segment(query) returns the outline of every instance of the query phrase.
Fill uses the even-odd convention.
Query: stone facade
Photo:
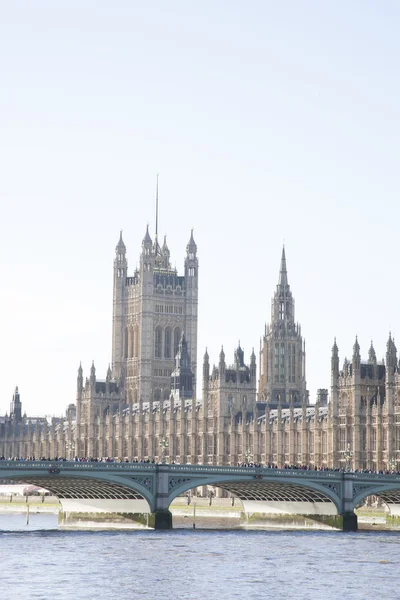
[[[9,415],[0,418],[0,455],[7,457],[77,456],[161,460],[165,456],[168,461],[228,465],[251,461],[280,466],[297,465],[345,467],[347,450],[351,449],[351,467],[377,470],[399,468],[400,454],[400,367],[393,338],[389,336],[385,362],[378,363],[372,344],[366,361],[361,360],[359,343],[355,341],[351,363],[346,358],[341,370],[336,340],[332,349],[330,401],[327,388],[318,390],[316,404],[310,405],[306,387],[305,348],[300,326],[294,320],[294,301],[288,281],[285,252],[282,253],[278,284],[272,302],[271,323],[266,327],[260,347],[260,366],[258,375],[254,350],[247,365],[240,343],[233,353],[233,362],[228,364],[222,348],[217,364],[211,367],[208,352],[204,354],[202,380],[202,399],[196,397],[196,381],[198,272],[197,248],[192,233],[186,250],[185,273],[181,277],[171,268],[166,240],[161,248],[156,235],[154,244],[147,229],[142,245],[140,266],[131,278],[127,273],[126,249],[121,236],[117,246],[114,264],[114,285],[112,361],[104,380],[99,380],[93,363],[88,377],[84,381],[82,366],[78,371],[76,404],[69,405],[65,417],[59,419],[27,418],[22,412],[18,388],[13,397]]]

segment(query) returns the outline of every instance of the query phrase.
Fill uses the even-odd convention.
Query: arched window
[[[124,358],[127,358],[128,356],[128,328],[125,329],[124,340]]]
[[[159,325],[155,330],[155,347],[154,354],[155,358],[161,358],[161,328]]]
[[[164,337],[164,358],[168,359],[171,358],[171,331],[170,327],[165,328]]]
[[[281,343],[280,356],[280,381],[283,382],[285,381],[285,347],[284,343]]]
[[[274,352],[274,381],[277,382],[279,381],[279,343],[275,343]]]
[[[139,330],[138,332],[138,327],[137,325],[134,329],[134,344],[133,355],[134,357],[138,357],[138,336]]]
[[[176,327],[174,331],[174,357],[176,357],[179,348],[179,344],[181,336],[180,328],[178,327]]]

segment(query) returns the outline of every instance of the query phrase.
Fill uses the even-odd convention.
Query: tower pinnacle
[[[285,247],[283,245],[282,254],[280,268],[279,279],[278,286],[280,287],[284,287],[288,286],[287,268],[286,265]]]

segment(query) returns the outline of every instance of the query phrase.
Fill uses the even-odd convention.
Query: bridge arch
[[[223,489],[239,498],[242,502],[250,504],[255,509],[258,501],[260,508],[262,503],[272,503],[282,502],[291,503],[292,510],[296,507],[296,503],[309,503],[310,511],[314,513],[316,505],[330,514],[341,514],[341,506],[340,487],[331,484],[326,485],[322,483],[311,481],[304,482],[294,478],[285,478],[285,481],[279,481],[273,476],[248,474],[250,475],[235,477],[231,475],[213,475],[192,478],[183,476],[175,479],[170,478],[169,487],[168,504],[170,505],[177,496],[197,487],[210,485]],[[330,508],[321,506],[328,503],[334,506]],[[314,505],[314,510],[310,509]]]
[[[354,487],[352,508],[354,510],[357,506],[359,504],[369,496],[373,495],[379,497],[382,501],[386,503],[391,515],[400,516],[400,483],[393,483],[391,484],[378,484],[360,485],[357,489],[356,484]]]
[[[2,473],[1,478],[39,486],[48,490],[59,499],[64,508],[71,505],[71,501],[82,502],[82,507],[85,503],[91,506],[101,506],[101,501],[119,501],[120,507],[132,505],[132,510],[139,507],[141,508],[140,512],[153,512],[155,504],[153,490],[155,483],[154,478],[150,475],[132,476],[126,476],[109,473],[83,471],[69,472],[61,471],[57,473],[57,465],[49,465],[49,473],[44,475],[43,470],[25,470],[20,468]]]

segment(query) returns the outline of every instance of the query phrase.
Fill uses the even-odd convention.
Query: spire
[[[191,236],[189,241],[187,245],[187,253],[191,254],[195,254],[197,251],[197,246],[194,240],[193,233],[193,229],[191,229]]]
[[[285,287],[289,285],[288,282],[285,251],[285,247],[283,245],[282,253],[281,262],[280,266],[279,281],[278,283],[279,287]]]
[[[334,344],[332,348],[332,355],[334,356],[338,356],[338,348],[336,340],[336,336],[334,339]]]
[[[355,357],[359,358],[360,356],[360,347],[358,341],[358,337],[356,334],[355,342],[353,348],[353,357]]]
[[[370,363],[375,363],[376,365],[376,354],[373,346],[373,342],[371,339],[371,344],[369,349],[368,358],[368,359]]]
[[[166,237],[168,236],[164,235],[164,239],[162,249],[163,253],[168,252],[169,255],[169,250],[166,239]]]
[[[90,371],[90,384],[95,383],[96,379],[96,371],[94,363],[94,361],[92,361],[92,365]]]
[[[156,215],[155,232],[155,236],[156,242],[157,244],[158,234],[158,184],[159,176],[157,172],[156,196]]]
[[[149,233],[149,226],[147,222],[146,228],[146,232],[142,242],[143,245],[150,245],[152,244],[152,240]]]
[[[126,248],[122,237],[122,230],[120,230],[120,235],[118,243],[116,247],[116,253],[120,254],[124,254],[126,252]]]
[[[112,372],[110,367],[110,363],[108,366],[106,378],[106,381],[111,381],[112,377]]]

